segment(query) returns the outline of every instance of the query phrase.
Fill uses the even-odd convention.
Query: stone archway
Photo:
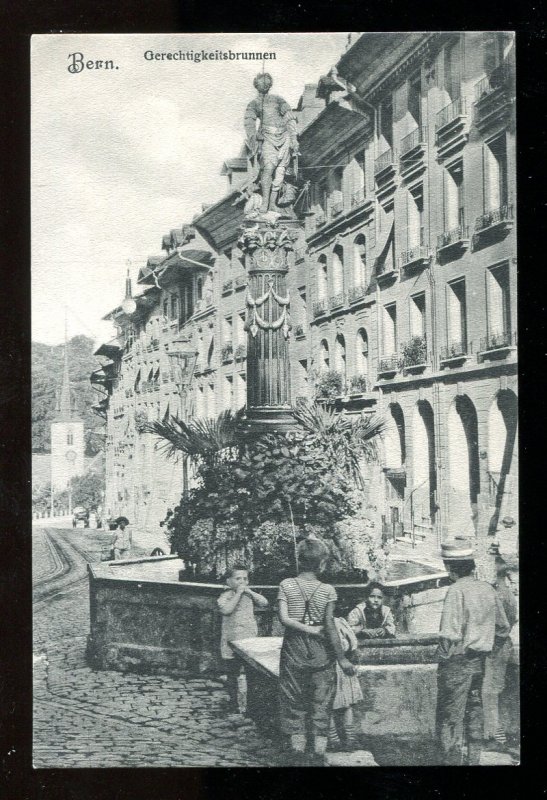
[[[488,457],[489,493],[494,502],[495,510],[490,521],[488,533],[493,535],[497,531],[501,516],[516,516],[517,510],[517,502],[509,503],[509,481],[510,475],[516,477],[515,449],[518,423],[518,400],[514,392],[510,390],[501,390],[496,396],[489,410],[488,425]]]
[[[477,505],[480,486],[479,452],[478,447],[478,425],[476,409],[469,397],[463,395],[456,398],[449,409],[448,418],[448,454],[449,476],[449,526],[453,535],[475,535],[477,523]]]
[[[437,509],[436,498],[436,481],[434,419],[433,410],[429,402],[420,400],[416,405],[413,416],[412,435],[412,468],[413,483],[409,497],[411,504],[411,514],[415,530],[426,538],[430,535],[434,524]]]

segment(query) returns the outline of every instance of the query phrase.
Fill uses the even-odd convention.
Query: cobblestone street
[[[99,560],[102,533],[98,531],[53,532],[61,541],[75,547],[75,562],[63,576],[58,556],[52,548],[46,530],[35,528],[33,534],[33,578],[36,589],[51,585],[51,579],[55,579],[55,592],[41,599],[35,590],[34,619],[34,767],[83,767],[262,766],[271,764],[272,744],[258,736],[253,723],[241,715],[226,716],[222,711],[227,695],[220,681],[150,676],[91,670],[85,660],[86,637],[89,627],[88,588],[85,568],[86,560]]]

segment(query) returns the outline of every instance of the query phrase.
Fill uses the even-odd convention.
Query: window
[[[408,250],[418,246],[423,246],[425,243],[424,218],[423,191],[423,187],[421,184],[413,188],[408,191],[407,214],[407,232]]]
[[[198,278],[197,283],[197,299],[200,300],[202,299],[203,287],[203,282],[202,278]]]
[[[383,307],[383,335],[382,339],[383,355],[388,356],[396,354],[397,346],[397,323],[396,304],[392,303]]]
[[[237,342],[240,344],[245,344],[247,335],[244,329],[245,315],[245,311],[241,311],[235,315],[236,330],[237,338]]]
[[[327,340],[322,340],[320,344],[320,370],[325,371],[329,370],[330,366],[329,348]]]
[[[421,126],[422,121],[421,114],[421,78],[419,74],[411,79],[408,86],[408,110],[418,126]]]
[[[448,284],[447,301],[448,331],[448,343],[449,349],[454,347],[464,354],[467,350],[467,333],[466,310],[466,294],[465,279],[461,278]]]
[[[361,150],[355,157],[357,165],[356,180],[355,190],[362,190],[363,198],[366,194],[367,183],[366,176],[366,150]]]
[[[450,231],[465,224],[464,197],[463,172],[463,162],[460,160],[445,169],[444,178],[444,221],[445,231]]]
[[[233,332],[232,317],[227,317],[223,319],[222,332],[222,340],[224,344],[229,343],[233,341]]]
[[[334,367],[336,371],[340,373],[342,377],[343,387],[345,386],[346,376],[346,354],[345,339],[342,334],[338,334],[335,341],[335,349],[334,353],[335,357],[335,362]]]
[[[458,39],[447,46],[444,51],[444,87],[450,98],[453,101],[460,97],[461,85],[461,53],[460,40]]]
[[[317,267],[317,292],[318,300],[323,300],[327,298],[328,292],[328,272],[326,255],[323,254],[319,257]]]
[[[508,264],[506,264],[490,269],[487,273],[487,313],[488,337],[505,336],[511,333],[510,306],[509,269]]]
[[[177,320],[178,316],[179,300],[178,295],[172,293],[171,298],[171,312],[170,316],[171,320]]]
[[[410,322],[411,336],[425,338],[426,334],[426,301],[425,292],[420,293],[412,296],[410,304]]]
[[[491,211],[507,205],[508,201],[508,180],[507,157],[506,140],[504,133],[484,146],[485,211]]]
[[[343,250],[341,246],[337,245],[333,250],[332,261],[332,272],[333,294],[336,295],[344,291],[344,277],[343,254]]]
[[[165,320],[167,320],[169,315],[169,302],[167,296],[163,301],[163,315]]]
[[[381,103],[379,107],[379,118],[378,122],[379,138],[386,145],[383,149],[391,148],[393,144],[393,108],[392,99],[388,98]]]
[[[366,246],[366,239],[364,235],[360,234],[354,241],[353,256],[353,280],[354,286],[365,286],[367,282],[366,277],[366,257],[367,253]]]
[[[298,361],[300,366],[299,373],[299,377],[301,385],[303,392],[303,394],[307,394],[308,386],[308,363],[307,359],[302,359]]]
[[[225,381],[225,400],[224,405],[226,409],[232,409],[234,400],[234,393],[233,376],[226,376]]]
[[[73,445],[74,441],[73,440],[73,434],[72,432],[68,432],[67,435],[67,445]]]
[[[368,375],[368,335],[364,329],[359,329],[356,338],[356,374],[361,375]]]
[[[212,367],[214,352],[214,336],[212,336],[209,345],[207,355],[207,367],[210,368]]]

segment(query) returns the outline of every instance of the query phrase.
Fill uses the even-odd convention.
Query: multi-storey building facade
[[[307,213],[288,276],[291,299],[291,375],[293,399],[323,395],[328,378],[331,402],[344,413],[380,412],[387,421],[379,466],[369,485],[387,533],[434,550],[444,536],[458,534],[513,534],[517,530],[515,153],[513,35],[504,33],[437,33],[364,34],[351,44],[334,69],[314,86],[307,85],[297,108],[304,189],[299,210]],[[168,255],[150,261],[138,278],[144,289],[131,318],[120,307],[109,315],[118,328],[117,341],[97,351],[114,359],[95,379],[106,384],[110,394],[100,405],[107,415],[112,511],[121,511],[120,503],[139,522],[156,523],[180,494],[184,468],[167,462],[132,420],[176,411],[184,416],[207,416],[245,404],[245,273],[238,245],[248,167],[244,153],[224,164],[229,194],[163,241]],[[143,483],[151,474],[162,491]]]

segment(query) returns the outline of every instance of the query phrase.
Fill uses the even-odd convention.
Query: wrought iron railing
[[[409,134],[402,138],[400,145],[400,155],[403,156],[405,155],[427,141],[427,126],[419,126]]]
[[[331,309],[338,308],[342,307],[345,303],[345,294],[343,291],[335,294],[330,297],[330,305]]]
[[[457,118],[466,114],[466,109],[464,97],[458,97],[453,101],[438,112],[436,116],[436,131],[437,133],[445,126],[457,119]]]
[[[318,301],[314,302],[313,307],[313,313],[314,319],[322,315],[327,313],[328,309],[327,299],[323,299]]]
[[[472,344],[465,341],[456,341],[458,342],[453,342],[449,345],[441,349],[440,356],[441,360],[448,360],[453,358],[457,358],[465,356],[472,351]]]
[[[511,78],[511,69],[507,63],[503,63],[498,66],[488,75],[476,83],[474,88],[475,96],[475,102],[478,103],[485,98],[497,90],[507,85]]]
[[[367,376],[362,374],[352,376],[350,380],[349,387],[349,391],[354,394],[359,393],[365,393],[370,391],[370,382]]]
[[[509,221],[513,219],[513,205],[504,204],[498,208],[487,212],[477,217],[475,224],[475,230],[479,232],[489,228],[503,221]]]
[[[374,168],[374,172],[375,176],[379,174],[384,170],[389,167],[393,165],[394,161],[394,157],[393,150],[390,148],[380,155],[375,161]]]
[[[485,351],[494,350],[507,347],[515,346],[517,343],[517,332],[513,333],[509,331],[502,332],[494,333],[481,339],[480,342],[480,351]]]
[[[398,355],[394,354],[388,357],[384,357],[379,360],[378,371],[379,374],[398,371],[400,367],[400,359]]]
[[[227,292],[231,290],[233,286],[233,281],[234,280],[230,279],[224,282],[222,292]]]
[[[351,287],[348,292],[348,298],[350,303],[355,302],[364,297],[366,290],[366,284],[358,284],[358,285]]]
[[[402,252],[400,256],[400,266],[404,267],[419,260],[428,260],[431,256],[429,247],[424,245],[419,245]]]
[[[469,235],[468,226],[462,224],[448,231],[444,232],[437,237],[437,245],[438,249],[441,249],[463,241],[469,239]]]

